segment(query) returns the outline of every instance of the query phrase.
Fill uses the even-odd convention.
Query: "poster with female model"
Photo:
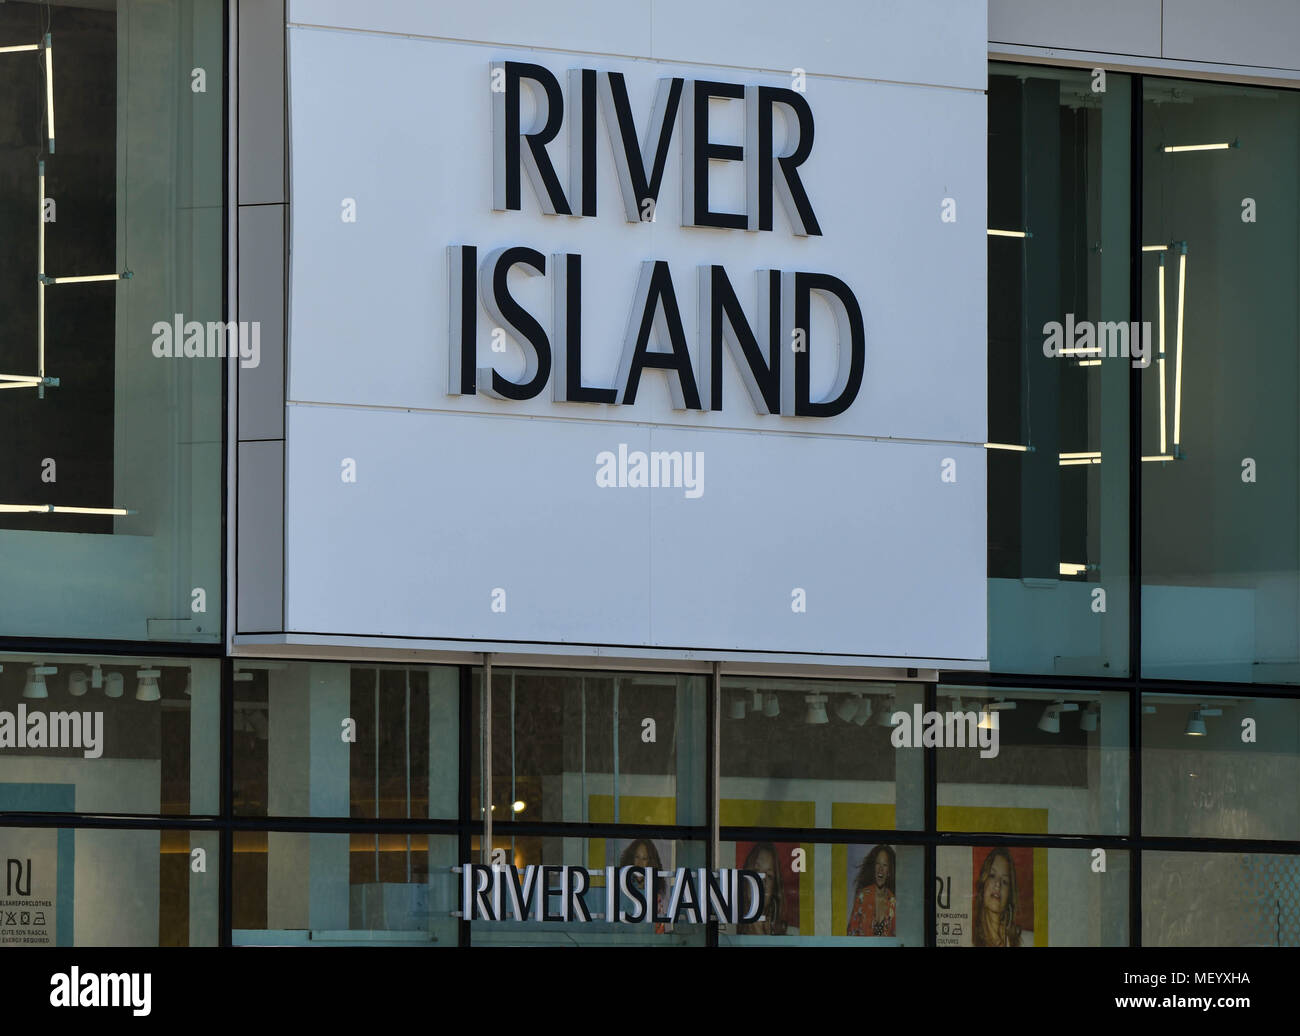
[[[846,934],[852,936],[875,937],[893,937],[897,934],[896,853],[892,846],[882,844],[873,846],[849,846],[847,857],[847,868],[849,915]]]
[[[938,946],[1025,947],[1034,946],[1034,850],[1026,847],[963,847],[945,846],[938,853],[936,938]]]

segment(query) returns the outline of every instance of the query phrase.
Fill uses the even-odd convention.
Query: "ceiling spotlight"
[[[1157,710],[1155,705],[1143,705],[1142,709],[1142,713],[1148,715],[1155,714]]]
[[[157,680],[160,675],[160,670],[154,669],[140,669],[138,673],[138,682],[135,696],[136,700],[150,702],[159,700],[161,695]]]
[[[44,699],[49,698],[44,676],[56,674],[57,667],[36,665],[28,668],[27,673],[27,679],[22,694],[25,699]]]
[[[750,707],[750,712],[762,712],[764,703],[762,690],[754,689],[752,697],[752,701]]]
[[[895,726],[893,715],[896,706],[894,697],[891,696],[886,699],[884,707],[877,717],[877,725],[885,727],[891,727]]]
[[[1083,711],[1080,717],[1080,729],[1086,732],[1095,732],[1098,727],[1098,722],[1100,709],[1099,704],[1094,702],[1089,704],[1086,710]]]
[[[871,696],[862,695],[853,719],[854,723],[859,726],[865,725],[871,717],[873,709]]]
[[[770,718],[778,716],[780,711],[777,695],[773,692],[767,692],[764,699],[763,714]]]
[[[997,713],[1001,711],[1014,710],[1018,704],[1014,701],[1008,701],[1004,699],[999,699],[985,705],[981,711],[978,729],[993,730],[999,729],[999,721]]]
[[[845,722],[852,722],[858,712],[863,696],[857,692],[851,695],[842,696],[836,708],[836,715]]]
[[[119,672],[113,671],[106,674],[104,691],[107,698],[122,698],[124,691],[124,680],[123,675]]]
[[[804,697],[807,708],[805,716],[805,723],[812,725],[821,725],[829,723],[826,705],[828,699],[826,695],[815,694]]]
[[[737,696],[732,698],[729,708],[729,715],[731,719],[744,720],[747,709],[746,699],[742,696]]]
[[[526,808],[526,803],[522,800],[517,800],[512,803],[512,812],[516,814],[523,812]]]
[[[78,697],[83,696],[87,693],[88,681],[87,674],[82,670],[74,670],[69,674],[68,687],[70,695]]]
[[[1221,708],[1207,708],[1203,706],[1190,712],[1185,729],[1185,733],[1190,736],[1205,736],[1208,732],[1204,721],[1205,717],[1219,716],[1223,714]]]
[[[1064,712],[1080,711],[1077,703],[1066,703],[1060,699],[1046,707],[1037,725],[1038,729],[1046,733],[1055,734],[1060,733],[1060,715]]]
[[[100,689],[103,685],[103,672],[100,664],[93,664],[91,668],[90,685],[92,689]]]
[[[186,679],[184,689],[184,693],[187,697],[192,695],[192,670],[186,670]]]

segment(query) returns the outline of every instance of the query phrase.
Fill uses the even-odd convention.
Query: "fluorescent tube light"
[[[1185,244],[1180,251],[1175,356],[1175,390],[1173,444],[1176,453],[1181,443],[1181,393],[1184,320],[1185,276],[1187,252]]]
[[[1084,573],[1087,568],[1087,564],[1059,563],[1059,575],[1078,575]]]
[[[20,45],[0,47],[0,53],[10,53],[36,51],[40,49],[40,44],[31,44],[27,45]]]
[[[1169,245],[1148,245],[1142,247],[1142,252],[1163,252],[1168,250]]]
[[[1166,382],[1165,365],[1165,257],[1161,253],[1158,270],[1158,305],[1159,309],[1158,358],[1160,413],[1160,452],[1163,456],[1167,451]]]
[[[1166,153],[1224,150],[1239,146],[1238,142],[1234,140],[1231,142],[1221,142],[1205,144],[1164,146],[1162,150]]]
[[[987,231],[988,236],[1006,237],[1013,238],[1019,238],[1023,239],[1029,237],[1028,232],[1024,231],[1003,230],[990,228]]]
[[[82,283],[114,281],[126,278],[126,274],[107,274],[105,275],[95,275],[60,277],[46,277],[43,281],[47,284],[61,284]]]
[[[53,82],[52,55],[52,40],[51,35],[47,33],[45,39],[46,100],[49,150],[51,154],[55,153],[55,128]]]
[[[984,445],[986,449],[994,449],[1018,452],[1029,452],[1029,447],[1024,445],[996,443],[986,442]]]

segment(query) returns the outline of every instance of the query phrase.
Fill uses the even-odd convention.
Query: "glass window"
[[[454,912],[457,908],[456,837],[383,833],[309,833],[273,832],[235,832],[233,881],[234,945],[332,945],[455,946],[458,942]]]
[[[1295,302],[1300,278],[1300,151],[1300,92],[1149,77],[1144,79],[1144,133],[1149,145],[1143,165],[1143,313],[1156,328],[1157,361],[1143,376],[1143,550],[1142,666],[1145,676],[1264,683],[1300,683],[1300,515],[1296,489],[1300,468],[1300,319]]]
[[[1143,833],[1155,836],[1235,838],[1300,840],[1300,803],[1293,791],[1300,787],[1300,699],[1144,693],[1143,698],[1142,765]]]
[[[1143,946],[1300,946],[1300,855],[1150,851],[1142,853]]]
[[[943,845],[937,848],[936,944],[941,947],[974,947],[1121,946],[1128,944],[1129,854],[1121,850]]]
[[[1139,336],[1129,327],[1130,77],[1110,71],[1101,92],[1095,91],[1090,70],[992,64],[989,73],[988,200],[988,595],[990,668],[1002,672],[1122,676],[1128,673],[1129,489],[1129,388],[1131,364],[1140,361]]]
[[[459,671],[453,667],[352,666],[340,663],[239,661],[235,666],[234,725],[235,810],[239,815],[345,817],[361,819],[454,818],[457,814],[459,771]]]
[[[218,0],[108,0],[89,6],[0,3],[0,46],[40,45],[38,50],[0,54],[0,93],[12,115],[0,153],[0,299],[5,334],[0,339],[0,411],[6,442],[0,474],[0,554],[6,589],[0,597],[0,634],[15,636],[217,643],[222,618],[222,387],[228,363],[214,355],[222,335],[223,265],[224,5]],[[242,336],[250,359],[236,360],[252,365],[261,332],[250,326]],[[52,90],[53,128],[48,117],[47,86]]]
[[[1031,834],[1128,834],[1129,791],[1129,695],[1125,692],[1020,689],[1003,691],[941,685],[938,697],[939,712],[957,717],[953,730],[975,722],[981,747],[947,747],[937,750],[938,824],[939,830]]]
[[[704,793],[706,678],[681,675],[493,669],[491,759],[492,815],[495,825],[549,821],[662,825],[701,825],[705,822]],[[477,816],[483,808],[479,796],[484,762],[480,672],[475,672],[475,746],[473,808]]]
[[[892,830],[923,828],[923,758],[921,748],[892,746],[889,718],[896,709],[909,710],[922,701],[924,685],[917,683],[853,683],[836,681],[782,680],[736,677],[722,680],[719,817],[723,827],[828,828]]]
[[[475,945],[506,946],[703,946],[707,932],[704,924],[649,920],[645,923],[612,922],[605,916],[608,903],[605,867],[651,867],[657,872],[672,872],[679,868],[699,869],[705,866],[704,842],[660,838],[656,833],[631,831],[618,838],[543,837],[517,833],[493,836],[494,860],[523,869],[529,866],[583,866],[589,871],[590,886],[582,898],[592,921],[538,921],[534,912],[527,920],[516,920],[511,906],[505,905],[506,919],[495,921],[477,920],[471,921],[471,942]],[[654,878],[657,917],[668,917],[673,873]],[[615,908],[635,917],[641,910],[631,895],[618,891]],[[559,910],[560,877],[550,875],[550,909]],[[475,861],[479,859],[479,839],[473,840]],[[637,889],[644,891],[644,878]]]
[[[0,903],[0,946],[212,946],[218,943],[219,852],[216,832],[0,827],[0,859],[5,861],[5,886]]]
[[[764,877],[765,908],[757,923],[720,926],[719,943],[725,946],[753,946],[797,942],[804,945],[883,946],[923,945],[924,927],[924,851],[922,847],[879,843],[802,843],[771,841],[722,842],[721,865],[756,871]]]
[[[0,812],[36,812],[216,815],[219,810],[220,665],[219,661],[96,656],[0,654]]]

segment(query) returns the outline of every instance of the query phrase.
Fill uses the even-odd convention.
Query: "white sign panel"
[[[712,65],[297,26],[291,29],[292,239],[286,523],[286,631],[336,638],[388,637],[516,644],[527,650],[689,652],[979,663],[985,656],[985,96],[977,89],[844,75],[838,48],[820,74],[818,47],[803,47],[789,73],[739,66],[731,43]],[[984,51],[982,24],[974,23],[965,46]]]

